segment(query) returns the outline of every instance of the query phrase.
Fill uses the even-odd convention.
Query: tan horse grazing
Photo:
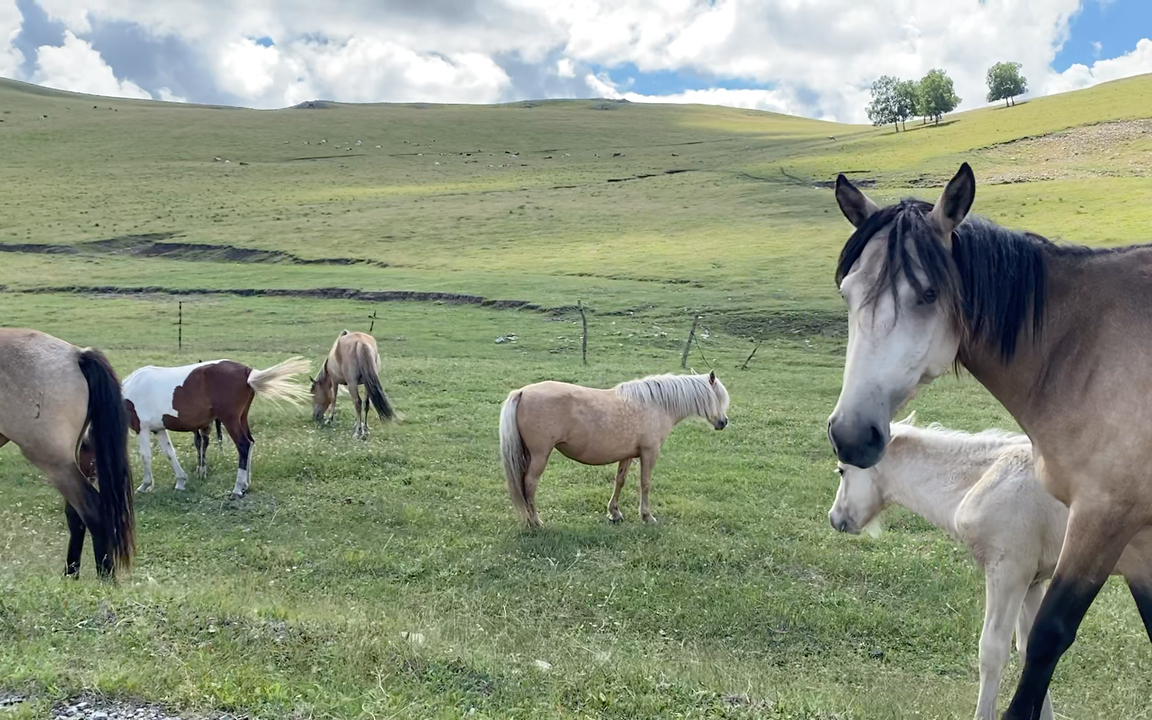
[[[866,469],[879,463],[888,445],[891,415],[921,386],[961,364],[1007,409],[1032,441],[1037,475],[1046,490],[1070,509],[1059,560],[1029,636],[1023,671],[1005,719],[1039,719],[1056,664],[1073,642],[1084,615],[1123,554],[1123,572],[1148,634],[1152,637],[1152,428],[1152,245],[1099,249],[1061,245],[969,215],[976,189],[974,174],[965,162],[934,205],[910,199],[882,209],[840,175],[835,195],[843,213],[856,229],[842,251],[835,276],[848,307],[849,332],[842,392],[828,423],[828,436],[840,462]]]
[[[41,469],[66,500],[65,511],[70,532],[65,574],[77,576],[86,531],[90,532],[98,575],[114,578],[117,572],[130,569],[134,551],[134,508],[127,448],[128,427],[118,378],[104,354],[91,348],[82,349],[47,334],[31,329],[0,328],[0,446],[12,441],[29,461]],[[80,467],[78,454],[82,441],[90,446],[99,487],[94,487]]]
[[[322,422],[325,412],[331,409],[330,422],[335,418],[337,393],[340,385],[347,386],[355,407],[357,419],[353,437],[367,439],[369,434],[367,421],[370,408],[374,407],[382,421],[395,419],[395,413],[379,380],[380,362],[376,340],[371,334],[342,330],[316,378],[312,380],[311,390],[313,397],[313,418],[318,423]],[[361,383],[365,386],[368,408],[363,407],[359,392]]]
[[[657,375],[621,383],[611,389],[599,389],[552,381],[531,384],[509,394],[502,408],[499,430],[502,459],[511,500],[520,517],[531,527],[543,526],[535,506],[536,486],[554,447],[567,457],[587,465],[619,464],[613,493],[608,508],[609,519],[614,523],[624,519],[617,505],[632,459],[640,458],[641,483],[640,515],[645,522],[656,522],[648,503],[651,473],[663,442],[676,424],[689,417],[705,417],[718,431],[728,424],[729,395],[722,383],[711,373],[707,375]]]

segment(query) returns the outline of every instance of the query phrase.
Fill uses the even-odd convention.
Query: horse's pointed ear
[[[945,245],[951,247],[952,232],[966,217],[973,203],[976,188],[974,174],[969,164],[965,162],[948,184],[937,201],[929,217],[931,221],[940,232]]]
[[[880,209],[878,205],[869,198],[849,181],[844,174],[839,174],[836,183],[835,195],[841,211],[853,226],[858,228],[866,222],[869,217]]]
[[[913,426],[916,413],[915,411],[912,411],[907,417],[902,420],[893,423],[899,425],[904,425]]]
[[[711,384],[715,384],[716,379],[714,371],[710,371],[709,378],[710,385]]]
[[[347,329],[343,329],[340,334],[340,336],[344,336],[348,334],[349,331]]]

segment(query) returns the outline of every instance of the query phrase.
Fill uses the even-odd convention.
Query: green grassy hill
[[[134,577],[115,590],[92,580],[90,555],[80,583],[58,580],[66,540],[59,496],[13,448],[0,452],[0,688],[34,698],[0,717],[40,717],[55,700],[84,692],[270,717],[970,717],[975,701],[983,580],[963,551],[920,519],[891,511],[880,539],[849,539],[832,532],[825,517],[837,486],[823,425],[840,388],[846,315],[833,283],[834,261],[849,232],[828,186],[845,171],[879,200],[914,194],[931,200],[963,160],[972,163],[979,181],[975,211],[1012,226],[1091,245],[1152,240],[1152,75],[1072,93],[949,116],[938,127],[910,124],[906,133],[733,109],[579,100],[486,106],[346,105],[264,111],[107,99],[0,81],[0,307],[5,325],[31,326],[108,352],[122,376],[143,364],[172,364],[226,356],[262,367],[299,352],[318,365],[340,329],[374,330],[384,361],[383,381],[405,421],[354,443],[347,398],[335,428],[315,429],[305,411],[254,405],[255,457],[252,494],[227,502],[235,470],[232,444],[210,451],[211,476],[177,495],[162,455],[154,450],[157,490],[138,498],[140,556]],[[661,525],[643,527],[635,516],[635,480],[625,489],[626,523],[611,527],[603,520],[613,468],[584,468],[555,455],[539,486],[543,532],[523,533],[509,510],[495,446],[498,409],[508,391],[546,377],[600,386],[677,368],[693,313],[704,314],[692,367],[713,367],[732,393],[731,426],[722,433],[688,422],[671,435],[654,473],[652,503]],[[1126,588],[1113,581],[1094,608],[1052,686],[1057,712],[1069,717],[1141,717],[1151,690],[1152,654]],[[969,430],[1013,423],[971,379],[942,379],[915,401],[918,416]],[[581,365],[578,301],[589,307],[589,365]],[[189,437],[173,437],[186,470],[195,462]],[[1003,703],[1015,683],[1015,660],[1004,681]],[[174,323],[183,302],[182,348]]]

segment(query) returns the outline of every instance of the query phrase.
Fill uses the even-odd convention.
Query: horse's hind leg
[[[1006,568],[1002,566],[989,568],[986,574],[986,601],[984,621],[979,644],[980,688],[976,716],[980,720],[996,720],[996,702],[1003,670],[1011,648],[1013,626],[1022,613],[1022,607],[1032,578],[1014,568]]]
[[[1114,507],[1100,506],[1088,508],[1073,502],[1061,554],[1052,580],[1042,602],[1034,625],[1027,642],[1027,653],[1020,680],[1010,706],[1004,716],[1004,720],[1038,720],[1057,662],[1074,641],[1077,630],[1090,606],[1120,558],[1122,552],[1137,529]]]
[[[657,519],[651,514],[649,506],[649,494],[651,473],[659,452],[659,448],[651,449],[642,448],[640,457],[641,475],[640,490],[641,488],[640,515],[645,522],[656,523]]]
[[[168,458],[175,474],[176,478],[175,490],[182,491],[186,489],[187,474],[183,469],[179,462],[172,444],[166,430],[162,429],[156,433],[160,447]]]
[[[619,509],[619,500],[622,489],[624,487],[628,471],[633,461],[633,457],[628,459],[620,461],[615,481],[614,491],[611,497],[608,509],[608,516],[610,521],[614,523],[619,523],[624,519]]]
[[[240,417],[231,419],[225,421],[225,426],[237,449],[238,455],[238,468],[236,481],[232,495],[239,498],[245,494],[250,484],[251,451],[254,444],[246,419],[246,413]]]
[[[207,477],[207,455],[210,442],[210,432],[211,426],[194,431],[194,440],[197,453],[197,477],[202,480]]]
[[[358,439],[364,436],[366,432],[366,426],[363,421],[363,407],[359,391],[359,386],[353,382],[349,382],[347,387],[352,398],[356,414],[356,423],[353,434],[353,437]]]
[[[529,516],[529,526],[542,528],[543,524],[537,512],[534,499],[538,482],[546,466],[552,450],[551,447],[542,452],[530,451],[530,462],[524,477],[524,494]]]
[[[65,575],[69,577],[79,577],[81,559],[86,531],[86,527],[78,512],[71,504],[66,501],[64,509],[70,533],[69,543],[67,553]]]

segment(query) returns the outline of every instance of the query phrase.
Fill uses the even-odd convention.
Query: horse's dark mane
[[[966,337],[992,346],[1006,363],[1014,356],[1019,335],[1030,315],[1033,332],[1038,334],[1043,326],[1047,296],[1047,260],[1054,256],[1082,256],[1122,252],[1127,248],[1101,249],[1056,244],[1037,234],[1007,229],[981,217],[970,216],[953,232],[951,253],[940,243],[927,218],[933,205],[917,200],[907,199],[872,214],[849,239],[842,250],[836,272],[837,284],[841,283],[873,237],[890,224],[883,265],[866,302],[874,302],[885,291],[896,293],[898,279],[903,276],[922,299],[931,289],[941,302],[947,302]],[[913,270],[918,266],[927,280],[926,286]]]

